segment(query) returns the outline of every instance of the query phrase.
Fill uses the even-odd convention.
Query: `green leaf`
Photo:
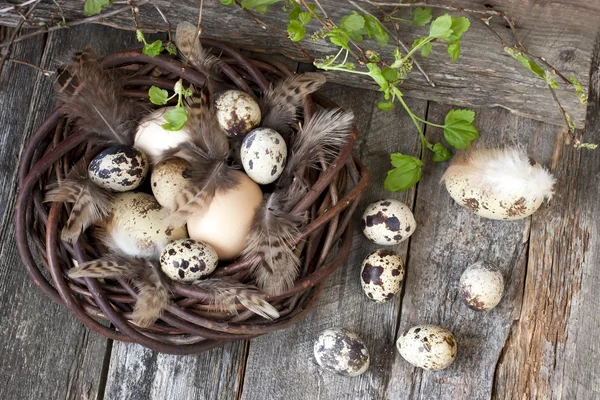
[[[565,111],[564,114],[565,119],[566,119],[569,130],[570,133],[573,134],[575,132],[576,128],[575,122],[574,121],[569,113]]]
[[[549,87],[553,88],[554,89],[558,88],[559,86],[554,78],[549,71],[545,71],[544,78]]]
[[[365,22],[364,26],[367,34],[370,39],[374,37],[377,42],[381,47],[385,47],[388,43],[389,37],[387,33],[379,21],[375,18],[369,15],[364,15],[364,20]]]
[[[230,6],[234,4],[235,4],[235,0],[220,0],[221,4],[225,5],[226,6]]]
[[[294,42],[296,42],[300,41],[305,37],[306,33],[306,27],[298,20],[291,20],[287,27],[288,37]]]
[[[168,92],[165,90],[155,86],[152,86],[149,90],[149,97],[152,104],[159,105],[164,105],[167,103],[168,99]]]
[[[470,26],[470,21],[465,17],[452,17],[452,22],[451,27],[452,33],[445,40],[452,42],[459,40],[468,29]]]
[[[379,55],[380,54],[373,50],[366,50],[366,56],[369,62],[373,63],[377,63],[381,61],[381,60]]]
[[[386,102],[377,102],[377,105],[379,109],[383,111],[387,111],[394,108],[394,103],[390,101]]]
[[[340,21],[339,26],[340,28],[349,32],[347,33],[360,31],[365,25],[365,19],[361,16],[355,11],[352,11],[352,13],[343,17]]]
[[[535,74],[541,79],[545,79],[545,71],[537,64],[533,61],[529,60],[523,53],[513,47],[505,46],[504,49],[506,52],[518,61],[524,66]]]
[[[311,22],[312,16],[310,12],[300,12],[298,16],[299,21],[302,22],[303,25],[306,25]]]
[[[84,14],[87,16],[92,16],[100,13],[103,7],[109,5],[109,0],[86,0],[84,6]]]
[[[433,161],[436,162],[443,162],[449,160],[452,156],[448,149],[447,149],[440,143],[435,143],[432,150],[434,152]]]
[[[294,1],[295,2],[291,2],[293,7],[292,9],[288,14],[288,19],[291,20],[289,21],[298,19],[299,16],[301,12],[301,10],[298,4]]]
[[[145,44],[145,40],[143,32],[139,29],[137,29],[136,32],[136,37],[138,42],[144,42]]]
[[[143,48],[142,50],[143,54],[153,57],[157,56],[162,50],[162,42],[161,40],[157,40],[150,44],[146,43],[145,43]]]
[[[389,171],[384,183],[384,188],[389,191],[397,192],[405,190],[413,186],[421,179],[423,162],[417,158],[399,153],[391,154],[391,163],[395,168]]]
[[[587,101],[587,96],[579,80],[572,76],[567,79],[574,85],[574,86],[580,102],[582,104],[587,104],[588,100]]]
[[[450,44],[447,49],[448,54],[451,56],[453,62],[454,62],[459,58],[461,49],[460,46],[460,41],[457,41],[457,42]]]
[[[176,45],[172,42],[169,42],[165,47],[165,48],[170,55],[177,55],[177,49]]]
[[[445,14],[435,19],[431,24],[429,36],[433,38],[445,38],[452,34],[452,28],[451,30],[452,22],[452,18],[449,14]]]
[[[446,115],[444,129],[444,137],[449,144],[455,148],[463,150],[468,148],[472,142],[478,138],[479,134],[477,128],[472,123],[476,114],[470,110],[452,110]]]
[[[367,67],[369,70],[369,74],[376,82],[380,86],[380,90],[384,91],[385,90],[389,88],[388,82],[384,77],[380,68],[376,64],[372,63],[367,63]]]
[[[283,0],[242,0],[241,4],[243,8],[248,9],[255,9],[258,13],[263,14],[267,11],[269,6],[279,2]]]
[[[428,24],[431,20],[432,19],[431,8],[424,8],[418,7],[413,10],[413,24],[416,26],[424,26]]]
[[[421,55],[424,57],[428,57],[430,54],[432,50],[432,46],[431,42],[428,42],[422,45],[420,44],[428,39],[424,37],[420,37],[422,38],[417,38],[412,44],[412,48],[416,48],[418,46],[422,46],[420,49]]]
[[[387,82],[392,83],[396,83],[398,80],[398,71],[399,70],[388,67],[384,67],[382,71],[382,76],[385,78]]]
[[[181,129],[185,124],[187,122],[188,114],[185,108],[181,107],[176,108],[171,110],[164,114],[164,119],[168,122],[162,125],[163,129],[170,131],[177,131]]]
[[[324,38],[329,38],[331,43],[340,47],[347,50],[351,50],[348,45],[350,37],[346,31],[339,28],[335,28],[328,32],[323,35]]]

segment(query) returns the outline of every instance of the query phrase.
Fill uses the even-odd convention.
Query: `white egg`
[[[373,252],[368,255],[363,262],[361,269],[361,285],[368,298],[376,302],[381,303],[387,302],[396,294],[400,292],[402,282],[404,275],[404,267],[402,259],[399,255],[392,251],[379,249]]]
[[[237,90],[228,90],[215,95],[215,105],[217,120],[220,126],[228,136],[243,136],[259,125],[262,117],[260,107],[254,98],[247,93]]]
[[[396,345],[401,356],[408,362],[413,365],[426,370],[441,370],[446,368],[454,362],[457,352],[457,344],[452,333],[446,329],[435,325],[421,325],[414,326],[404,332],[398,339]]]
[[[235,188],[225,192],[217,192],[207,210],[194,214],[188,219],[187,226],[190,238],[206,243],[215,249],[220,260],[230,260],[238,256],[245,247],[252,222],[262,202],[263,195],[259,186],[241,171],[234,171],[239,177],[240,184]]]
[[[320,334],[314,345],[314,355],[317,362],[323,369],[345,376],[357,376],[363,374],[368,368],[370,364],[370,357],[367,347],[359,336],[351,332],[344,329],[327,329]]]
[[[552,189],[555,181],[551,174],[535,161],[527,156],[522,148],[508,148],[506,149],[482,149],[455,156],[442,179],[448,192],[457,203],[476,214],[486,218],[504,220],[515,220],[528,217],[540,207],[544,199],[550,199],[553,193]]]
[[[245,171],[251,179],[260,184],[268,184],[274,182],[281,174],[284,168],[287,156],[287,146],[282,136],[271,128],[256,128],[245,136],[240,150],[242,164]]]
[[[186,123],[181,130],[175,131],[168,131],[161,126],[166,123],[163,115],[176,107],[166,107],[157,110],[146,117],[139,124],[133,145],[142,150],[148,157],[153,158],[160,157],[164,152],[176,147],[180,144],[189,141],[189,127]]]
[[[101,152],[92,160],[88,166],[88,175],[91,181],[104,188],[112,191],[119,192],[129,191],[138,187],[144,180],[147,174],[149,168],[149,164],[146,155],[137,148],[125,145],[116,145],[108,148]]]
[[[488,262],[480,261],[468,267],[463,273],[460,279],[459,290],[464,303],[470,308],[477,311],[488,311],[495,307],[501,300],[504,292],[504,280],[502,275],[498,269],[492,264]]]
[[[368,206],[363,214],[361,222],[362,230],[366,237],[375,243],[381,245],[395,245],[400,243],[409,238],[416,229],[416,222],[412,212],[408,206],[401,202],[393,199],[387,199],[372,203]]]
[[[105,225],[106,234],[103,239],[109,247],[129,256],[157,259],[164,248],[169,242],[187,237],[185,226],[174,229],[168,229],[168,223],[160,206],[150,194],[136,192],[129,192],[116,195],[113,201],[113,208],[112,215]]]
[[[162,206],[172,210],[176,208],[175,199],[187,185],[189,181],[190,164],[184,159],[173,157],[158,163],[154,168],[151,175],[151,186],[152,192],[158,203]]]
[[[167,277],[173,280],[189,283],[211,274],[217,266],[218,262],[218,257],[216,251],[211,247],[204,243],[188,239],[183,239],[169,243],[163,250],[160,257],[161,268]]]

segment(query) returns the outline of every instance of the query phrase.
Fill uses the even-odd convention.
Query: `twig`
[[[12,44],[16,42],[17,36],[21,28],[25,22],[31,14],[35,8],[40,2],[42,0],[36,0],[29,8],[22,17],[12,34],[10,38],[7,43],[0,45],[0,48],[6,47],[7,48],[4,54],[0,60],[0,75],[6,62],[8,58]]]
[[[0,14],[12,11],[16,11],[18,8],[23,7],[30,4],[34,3],[38,0],[28,0],[22,3],[13,5],[13,6],[0,9]]]
[[[397,2],[393,3],[387,2],[377,2],[369,0],[359,0],[359,1],[370,4],[374,6],[383,7],[393,7],[397,8],[404,7],[412,8],[417,7],[425,7],[443,9],[450,11],[463,12],[467,12],[475,14],[488,15],[492,15],[504,17],[504,13],[500,11],[494,10],[482,10],[463,8],[440,4],[432,4],[425,2],[403,3]]]
[[[574,132],[571,131],[570,123],[569,119],[565,110],[562,106],[554,89],[549,84],[548,87],[552,95],[567,126],[567,134],[570,140],[571,140],[576,144],[580,143],[579,139],[574,137]]]
[[[42,73],[44,75],[49,77],[55,74],[57,72],[53,71],[46,70],[38,66],[28,62],[20,60],[14,59],[7,59],[6,61],[12,62],[18,64],[25,65],[32,68],[36,69]]]
[[[201,23],[202,21],[203,8],[204,0],[200,0],[198,20],[196,30],[194,36],[194,40],[191,47],[189,52],[186,57],[181,69],[182,69],[182,76],[189,63],[190,58],[194,48],[197,44],[202,31]]]
[[[329,19],[328,15],[326,11],[320,3],[320,1],[318,0],[314,0],[315,3],[319,8],[323,14],[324,18],[325,17],[328,21]]]
[[[168,32],[167,30],[168,37],[168,41],[171,42],[172,40],[172,25],[160,9],[155,3],[152,3],[152,4],[156,9],[163,19],[168,26]]]
[[[99,14],[86,18],[69,22],[67,26],[54,26],[47,28],[37,30],[17,37],[11,42],[3,44],[0,44],[0,48],[9,47],[10,43],[16,43],[29,38],[48,33],[58,30],[76,26],[97,21],[102,20],[106,18],[111,17],[120,13],[130,10],[131,6],[127,6],[108,12]],[[149,2],[151,0],[140,0],[137,2],[132,2],[138,7],[143,5]]]

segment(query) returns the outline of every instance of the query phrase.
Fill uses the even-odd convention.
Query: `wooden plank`
[[[577,150],[569,146],[562,146],[559,141],[555,158],[557,167],[555,171],[558,181],[551,207],[533,215],[529,263],[525,278],[523,306],[516,314],[514,324],[497,369],[495,384],[495,390],[498,398],[509,397],[513,392],[529,398],[591,399],[600,397],[600,350],[597,337],[600,324],[598,291],[600,256],[600,228],[598,217],[600,211],[598,177],[600,158],[598,151]],[[591,92],[588,113],[589,119],[586,131],[586,141],[600,143],[600,36],[596,40],[591,78]],[[538,142],[552,141],[551,136],[540,136]]]
[[[281,399],[346,399],[383,398],[395,352],[394,343],[397,316],[400,305],[400,296],[385,304],[372,303],[363,293],[360,284],[360,267],[365,256],[379,247],[368,241],[358,228],[354,235],[351,253],[346,263],[327,280],[325,289],[316,306],[303,321],[285,331],[277,332],[252,340],[250,344],[242,395],[243,400]],[[389,153],[398,151],[409,154],[417,154],[419,140],[415,129],[406,113],[396,110],[383,113],[375,105],[377,93],[328,84],[324,93],[339,104],[355,112],[360,133],[356,151],[369,167],[373,182],[364,194],[358,209],[360,213],[369,203],[385,198],[396,198],[411,206],[414,192],[410,191],[400,194],[392,194],[383,190],[383,180],[390,167]],[[354,332],[363,338],[371,354],[372,364],[365,374],[352,379],[324,371],[317,365],[313,355],[314,342],[321,331],[334,327],[342,327]],[[410,100],[409,104],[417,115],[424,116],[426,108],[425,101]],[[390,247],[405,258],[408,243]]]
[[[434,43],[434,50],[429,59],[419,59],[436,84],[436,88],[429,86],[418,72],[414,72],[404,86],[408,95],[420,98],[468,106],[501,106],[521,115],[560,125],[564,123],[544,83],[504,52],[499,42],[476,17],[472,17],[472,26],[462,40],[462,56],[458,62],[452,63],[441,44]],[[543,1],[495,0],[453,0],[452,5],[480,9],[494,7],[507,12],[514,20],[524,43],[532,52],[545,57],[556,67],[567,75],[576,75],[586,87],[594,36],[594,32],[600,21],[600,3],[580,0]],[[285,13],[276,4],[267,15],[259,17],[269,26],[275,26],[279,30],[264,29],[237,7],[225,8],[217,0],[204,4],[203,34],[250,50],[280,53],[297,60],[304,58],[300,52],[284,35],[287,20]],[[175,3],[165,0],[154,0],[154,4],[158,5],[173,25],[183,20],[196,24],[198,9],[198,0],[182,0]],[[579,104],[573,92],[562,88],[557,90],[562,102],[580,127],[585,119],[585,108]],[[166,25],[158,12],[150,5],[141,6],[140,22],[144,28],[165,30]],[[313,41],[307,40],[301,44],[312,56],[319,57],[336,53],[335,47],[323,40]],[[320,0],[334,22],[352,10],[350,3],[334,0]],[[58,0],[68,20],[82,19],[83,8],[81,0]],[[332,74],[333,81],[356,86],[373,88],[371,81],[363,79],[357,74]],[[399,32],[405,42],[410,43],[417,37],[427,33],[426,28],[415,28],[411,24],[401,23]],[[135,28],[128,11],[98,22],[129,29]],[[45,20],[58,9],[54,2],[41,2],[34,13],[38,21]],[[491,25],[512,43],[513,39],[500,18],[492,18]],[[0,13],[0,23],[15,25],[20,18],[17,13]],[[309,35],[320,28],[314,20],[309,26]],[[7,0],[0,0],[0,8],[9,7],[12,3]],[[382,52],[388,57],[394,46],[390,45]],[[363,1],[358,2],[372,12],[378,12]],[[404,10],[398,15],[408,17],[410,10]],[[369,47],[378,50],[377,44],[368,43]],[[123,5],[116,5],[107,10],[112,10]],[[438,15],[443,11],[436,10],[434,15]]]
[[[0,213],[2,217],[0,232],[0,256],[3,261],[0,266],[0,324],[2,331],[0,338],[0,381],[0,399],[81,399],[96,398],[100,388],[100,381],[106,347],[106,340],[83,327],[63,308],[48,300],[35,286],[21,266],[14,242],[14,203],[17,192],[17,177],[18,161],[27,138],[53,108],[53,81],[31,67],[8,62],[0,79],[0,124],[2,131],[0,138],[0,199]],[[67,55],[73,50],[72,45],[83,42],[86,33],[102,34],[107,28],[91,27],[73,30],[73,37],[67,31],[51,35],[45,48],[45,38],[39,37],[28,42],[16,44],[12,52],[13,58],[51,69],[61,59],[68,60]]]
[[[446,370],[434,372],[421,370],[410,365],[398,353],[390,373],[391,379],[386,398],[441,399],[490,399],[495,368],[512,323],[516,310],[520,309],[523,286],[523,276],[526,266],[530,220],[510,222],[488,220],[472,214],[454,202],[439,181],[447,165],[426,161],[424,176],[418,186],[415,214],[418,225],[411,242],[405,293],[400,314],[399,335],[412,326],[422,324],[440,325],[453,332],[458,344],[458,355],[455,363]],[[545,165],[550,165],[557,127],[513,116],[503,109],[482,109],[477,111],[476,123],[482,135],[478,145],[488,147],[522,144],[536,160]],[[500,269],[505,279],[505,295],[500,304],[490,312],[474,312],[463,305],[458,292],[459,278],[466,267],[479,260],[494,262]],[[431,122],[441,123],[450,107],[430,103],[428,118]],[[428,129],[427,136],[439,141],[443,132],[438,128]]]

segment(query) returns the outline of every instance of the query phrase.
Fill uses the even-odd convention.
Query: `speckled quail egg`
[[[102,226],[105,232],[101,237],[104,244],[112,250],[130,256],[157,259],[165,246],[171,241],[186,238],[187,234],[185,226],[174,229],[168,229],[168,222],[154,197],[145,193],[135,192],[119,193],[114,197],[112,214],[108,221]]]
[[[98,185],[106,189],[117,192],[123,192],[132,190],[138,187],[144,180],[149,168],[149,164],[146,155],[137,148],[125,145],[118,145],[107,148],[95,157],[88,166],[88,175],[91,180]]]
[[[269,128],[258,128],[245,135],[240,153],[243,167],[245,171],[251,179],[260,184],[268,184],[274,182],[281,174],[284,168],[287,156],[287,146],[282,136],[274,130]]]
[[[237,90],[228,90],[215,95],[215,101],[216,117],[220,126],[228,136],[243,136],[259,125],[262,117],[260,107],[254,98],[247,93]]]
[[[409,238],[416,229],[416,222],[410,208],[400,201],[392,199],[387,199],[372,203],[368,206],[363,214],[361,222],[362,230],[366,237],[375,243],[381,245],[395,245],[400,243]]]
[[[320,334],[314,345],[314,355],[318,364],[326,370],[345,376],[357,376],[362,374],[368,369],[370,362],[369,352],[361,338],[357,335],[345,329],[327,329]]]
[[[488,311],[495,307],[500,301],[503,295],[504,289],[504,280],[500,271],[492,264],[488,262],[480,261],[468,267],[463,273],[460,279],[459,289],[461,298],[466,305],[470,308],[477,311]]]
[[[522,148],[507,148],[503,149],[480,149],[455,156],[442,178],[442,182],[453,199],[459,204],[474,213],[486,218],[502,220],[516,220],[528,217],[540,207],[544,199],[550,199],[553,193],[554,177],[533,159],[529,158]]]
[[[457,352],[457,344],[452,333],[446,329],[435,325],[421,325],[414,326],[404,332],[398,339],[396,345],[401,356],[408,362],[413,365],[426,370],[441,370],[446,368],[454,362]]]
[[[163,250],[160,257],[161,268],[167,277],[173,280],[189,283],[211,274],[215,269],[218,263],[218,257],[216,251],[211,247],[204,243],[188,239],[184,239],[169,243]]]
[[[187,185],[189,181],[190,165],[186,160],[177,157],[173,157],[158,163],[154,168],[151,175],[151,186],[152,192],[158,203],[162,206],[172,210],[175,209],[175,200],[177,196]]]
[[[381,303],[387,302],[396,294],[400,292],[402,282],[404,275],[404,267],[402,259],[399,255],[392,251],[379,249],[373,252],[368,255],[363,262],[361,270],[361,285],[368,298],[376,302]]]
[[[165,152],[189,140],[189,128],[188,124],[184,125],[182,129],[175,131],[168,131],[161,127],[166,123],[163,115],[176,107],[165,107],[155,111],[143,119],[140,123],[134,139],[134,145],[145,153],[148,157],[153,158],[159,157]]]

